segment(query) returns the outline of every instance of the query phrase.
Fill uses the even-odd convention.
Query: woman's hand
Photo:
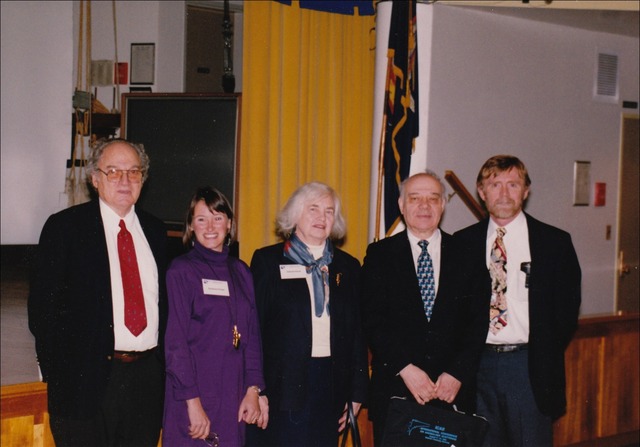
[[[341,432],[345,429],[347,421],[348,416],[347,411],[347,405],[345,402],[345,406],[341,417],[338,422],[339,423],[339,427],[338,432]],[[357,418],[359,411],[361,407],[361,403],[356,402],[352,402],[353,411],[356,418]]]
[[[256,424],[261,416],[259,401],[259,390],[253,386],[248,388],[246,393],[240,405],[238,415],[238,422],[243,421],[248,424]]]
[[[262,429],[266,429],[268,425],[269,419],[269,409],[268,398],[264,395],[259,395],[259,401],[260,415],[256,423],[258,427]]]
[[[190,424],[189,429],[189,435],[194,439],[204,439],[210,434],[210,421],[203,408],[199,397],[186,400]]]

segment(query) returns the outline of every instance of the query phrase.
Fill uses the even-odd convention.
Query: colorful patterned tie
[[[428,320],[430,320],[435,299],[435,287],[434,272],[431,258],[427,249],[428,245],[428,241],[422,240],[418,243],[422,250],[422,251],[418,259],[418,264],[417,273],[419,285],[425,312]]]
[[[118,235],[118,252],[120,263],[124,296],[124,313],[125,325],[134,336],[138,336],[147,326],[147,321],[143,294],[136,255],[132,237],[130,233],[127,229],[123,220],[120,220],[119,225],[121,229]]]
[[[507,300],[505,294],[507,290],[507,274],[506,270],[507,258],[503,237],[506,233],[506,229],[500,227],[496,229],[497,236],[493,245],[490,256],[491,260],[489,268],[492,284],[492,295],[490,305],[490,316],[489,329],[492,334],[498,333],[501,329],[507,325]]]

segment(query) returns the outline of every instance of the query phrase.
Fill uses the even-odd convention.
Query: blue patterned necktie
[[[430,320],[435,299],[435,286],[434,273],[432,261],[427,249],[428,245],[428,241],[422,240],[417,244],[421,247],[422,251],[418,259],[417,275],[424,308],[427,319]]]

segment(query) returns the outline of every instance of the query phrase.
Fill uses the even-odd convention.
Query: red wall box
[[[118,62],[114,71],[114,84],[124,85],[128,84],[128,62]]]

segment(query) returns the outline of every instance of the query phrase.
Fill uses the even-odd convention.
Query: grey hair
[[[302,215],[305,205],[306,205],[320,198],[328,196],[332,198],[334,203],[334,223],[329,238],[333,240],[340,240],[346,235],[346,223],[341,210],[341,202],[339,197],[335,191],[329,186],[320,182],[309,182],[296,189],[276,217],[276,233],[285,240],[289,238],[295,230],[296,225]]]
[[[140,168],[143,172],[142,183],[146,180],[148,175],[150,164],[149,158],[145,151],[144,146],[141,144],[130,142],[124,139],[117,138],[111,139],[102,139],[97,141],[92,148],[91,152],[87,161],[86,169],[88,178],[98,171],[98,165],[103,154],[107,147],[116,143],[123,143],[135,150],[140,160]]]
[[[431,177],[439,183],[441,187],[442,195],[443,200],[446,202],[446,187],[442,179],[433,171],[429,169],[420,172],[406,178],[402,181],[399,187],[399,198],[404,198],[404,192],[406,183],[411,179],[416,176],[421,175],[425,175]]]

